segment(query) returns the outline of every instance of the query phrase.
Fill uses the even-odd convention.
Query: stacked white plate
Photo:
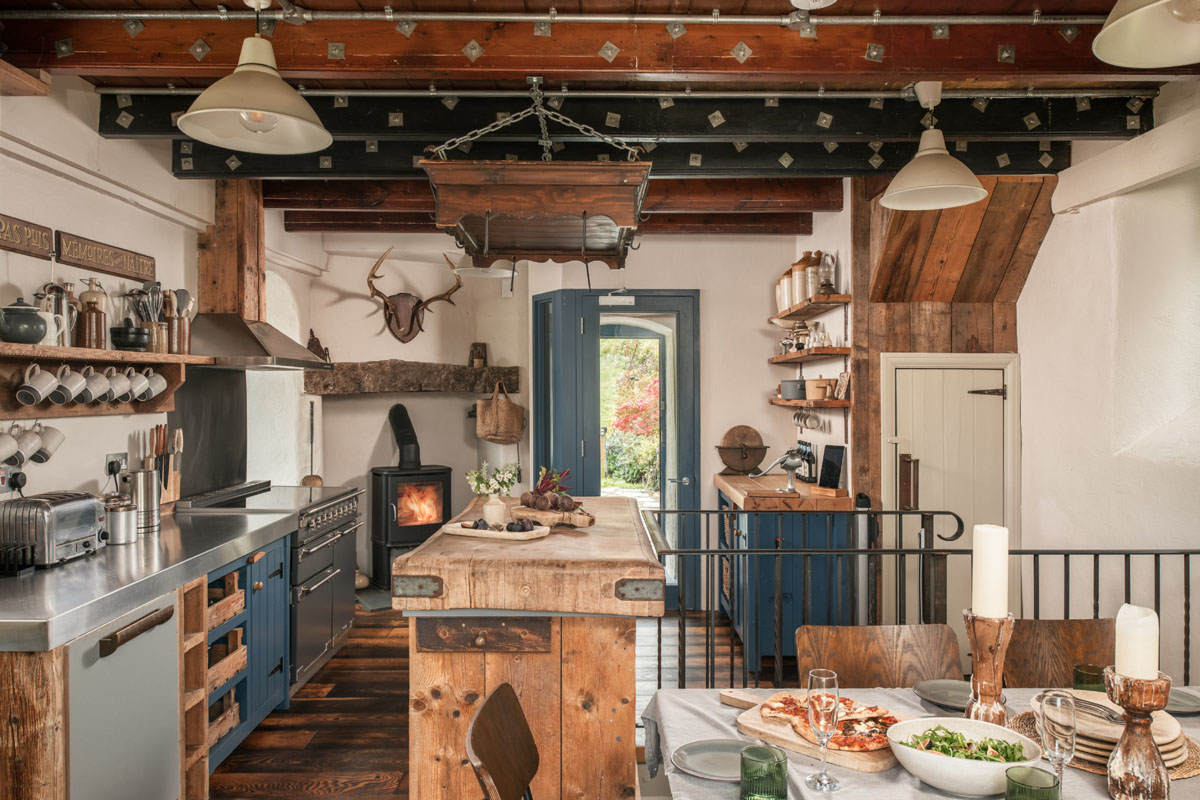
[[[1125,723],[1110,721],[1077,706],[1076,739],[1075,757],[1082,761],[1099,765],[1107,764],[1110,754],[1123,733]],[[1188,742],[1180,724],[1174,717],[1164,711],[1159,711],[1152,714],[1151,732],[1165,763],[1168,768],[1182,764],[1188,757]],[[1075,690],[1071,692],[1078,698],[1105,706],[1122,715],[1122,709],[1111,702],[1103,692]],[[1031,706],[1040,719],[1041,704],[1038,695],[1031,700]]]

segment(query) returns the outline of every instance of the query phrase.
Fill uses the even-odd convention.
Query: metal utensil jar
[[[161,524],[160,509],[162,487],[160,483],[158,469],[142,470],[131,470],[121,475],[122,491],[130,494],[137,511],[137,528],[140,535],[157,533]]]
[[[109,534],[108,545],[119,545],[136,543],[138,539],[138,508],[131,504],[107,509],[106,513],[107,521],[107,529]]]

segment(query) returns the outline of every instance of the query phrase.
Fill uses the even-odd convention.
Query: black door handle
[[[283,665],[282,659],[280,659],[276,666],[268,673],[268,677],[272,676],[277,673],[282,671]]]
[[[280,577],[283,573],[283,568],[281,564],[280,566],[270,573],[268,574],[268,578]]]

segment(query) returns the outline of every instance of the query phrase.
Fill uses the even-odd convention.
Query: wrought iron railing
[[[724,509],[692,511],[645,511],[643,517],[670,581],[669,605],[680,610],[657,622],[656,673],[660,689],[664,681],[664,627],[676,624],[675,684],[696,685],[702,669],[704,686],[752,686],[769,678],[774,686],[784,685],[784,663],[798,625],[955,622],[969,601],[971,550],[944,546],[962,535],[962,520],[953,512],[895,511],[811,512],[807,511],[751,512]],[[1064,619],[1113,616],[1122,601],[1151,606],[1160,615],[1163,670],[1191,683],[1191,559],[1200,554],[1196,549],[1131,550],[1054,548],[1011,550],[1010,574],[1020,593],[1011,606],[1015,617]],[[702,640],[703,667],[687,660]],[[770,659],[770,675],[764,675],[763,663]]]

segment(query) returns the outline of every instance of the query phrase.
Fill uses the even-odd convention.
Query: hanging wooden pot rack
[[[486,268],[501,260],[602,262],[615,269],[622,269],[637,227],[652,163],[639,161],[640,149],[544,106],[539,83],[533,83],[531,107],[428,150],[434,157],[419,162],[429,176],[436,203],[436,225],[451,235],[472,258],[475,267]],[[532,116],[539,120],[543,152],[542,161],[447,161],[447,154],[461,145]],[[553,121],[599,139],[626,153],[627,161],[553,162],[553,144],[546,121]]]

